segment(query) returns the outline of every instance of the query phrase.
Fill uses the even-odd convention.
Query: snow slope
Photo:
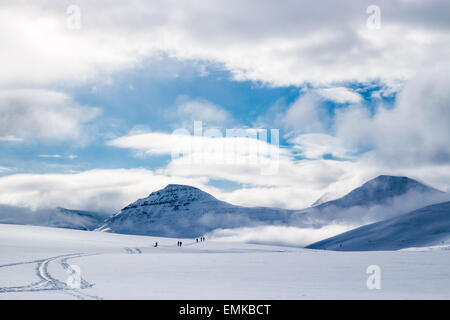
[[[429,206],[397,217],[372,224],[366,225],[325,240],[310,245],[306,248],[348,251],[389,250],[395,250],[412,247],[420,247],[447,244],[450,244],[450,202],[447,202]]]
[[[149,237],[31,226],[9,225],[0,225],[0,299],[222,299],[226,300],[235,299],[450,299],[450,251],[441,250],[425,251],[341,252],[249,244],[206,241],[198,244],[191,239],[181,239],[184,245],[180,248],[175,245],[179,239]],[[368,275],[366,271],[369,265],[378,265],[381,269],[381,290],[369,290],[366,286]],[[69,265],[80,267],[81,277],[80,288],[73,288],[67,285]],[[159,247],[152,247],[155,241],[159,241]]]

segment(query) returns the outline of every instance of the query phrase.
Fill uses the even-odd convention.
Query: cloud
[[[6,136],[0,136],[0,141],[7,142],[22,142],[23,140],[24,139],[20,138],[10,135]]]
[[[52,154],[54,155],[39,155],[40,158],[61,158],[61,155],[57,154]]]
[[[208,191],[215,189],[204,185],[205,179],[188,179],[181,177],[172,177],[159,175],[149,170],[143,169],[125,169],[103,170],[99,169],[67,174],[16,174],[0,177],[0,204],[28,208],[32,210],[49,209],[59,207],[92,211],[113,213],[139,198],[146,197],[151,192],[162,188],[171,183],[177,183],[193,185]]]
[[[152,155],[156,154],[172,156],[172,163],[182,166],[189,165],[200,166],[239,167],[251,167],[259,172],[277,170],[278,159],[281,154],[288,154],[287,150],[281,150],[278,146],[278,140],[268,143],[266,135],[262,134],[257,130],[249,129],[228,129],[223,133],[217,129],[208,129],[203,132],[201,124],[194,124],[195,136],[185,129],[180,129],[171,134],[153,132],[129,135],[117,138],[108,142],[107,145],[115,147],[135,150],[139,154]]]
[[[0,166],[0,173],[7,172],[11,171],[11,169],[6,167]]]
[[[162,175],[192,178],[201,177],[207,179],[223,180],[241,184],[241,188],[228,193],[221,193],[222,199],[236,204],[252,206],[271,206],[296,209],[307,207],[324,194],[328,192],[335,195],[343,195],[364,182],[380,174],[405,175],[424,181],[443,190],[448,190],[449,186],[444,177],[450,177],[447,163],[428,162],[411,166],[397,165],[397,160],[382,161],[383,149],[393,144],[397,136],[408,137],[418,132],[404,120],[397,118],[394,124],[398,127],[398,133],[389,133],[389,127],[384,127],[383,121],[389,124],[389,116],[379,123],[378,114],[398,112],[396,108],[406,108],[396,104],[390,109],[380,107],[375,110],[375,116],[371,115],[368,109],[360,105],[353,105],[341,110],[335,119],[320,116],[321,97],[312,89],[302,96],[290,106],[284,117],[292,124],[292,138],[288,138],[291,148],[279,148],[279,157],[266,157],[265,166],[278,169],[270,175],[261,174],[261,163],[250,161],[249,154],[241,151],[253,149],[234,149],[230,156],[237,161],[229,163],[225,162],[227,153],[217,152],[224,149],[226,138],[196,137],[153,132],[140,134],[132,134],[112,140],[107,145],[133,150],[147,155],[160,154],[170,155],[174,149],[183,154],[184,158],[173,158],[164,166],[155,171]],[[428,122],[429,130],[423,130],[429,134],[441,134],[443,140],[447,129],[445,117],[439,120],[444,125],[437,125],[443,130],[432,132],[433,122]],[[405,147],[400,145],[392,150],[392,155],[399,158],[398,162],[415,159],[403,158],[403,154],[394,152]],[[331,122],[336,132],[327,132],[325,122]],[[304,159],[296,159],[294,150],[299,150]],[[330,155],[341,160],[321,159],[325,155]],[[255,139],[243,140],[252,142],[251,146],[255,147],[259,144]],[[417,160],[423,156],[410,155]],[[433,108],[429,107],[427,112],[434,113]],[[445,101],[437,96],[435,101]],[[198,142],[199,149],[192,147]],[[313,132],[319,130],[326,131],[321,133]],[[417,115],[407,115],[411,118]]]
[[[337,103],[342,103],[340,104],[349,103],[358,103],[362,101],[362,99],[361,95],[347,88],[343,87],[333,87],[329,88],[326,88],[318,89],[315,91],[325,99],[333,101]]]
[[[373,116],[366,110],[361,107],[355,107],[339,111],[336,120],[336,136],[347,143],[356,147],[365,147],[371,151],[364,155],[364,160],[389,168],[407,168],[433,164],[438,165],[448,165],[450,161],[450,147],[448,140],[450,133],[450,94],[448,90],[450,83],[449,74],[450,68],[443,65],[438,68],[428,69],[419,73],[406,84],[404,89],[399,93],[393,108],[386,108],[380,105]]]
[[[407,84],[392,107],[377,106],[372,114],[362,105],[353,105],[340,109],[332,123],[334,132],[327,132],[323,123],[324,119],[317,113],[315,102],[320,101],[319,95],[312,90],[301,97],[286,111],[300,114],[298,123],[303,121],[307,129],[297,134],[293,127],[292,142],[303,152],[306,159],[297,159],[292,150],[245,137],[232,138],[197,136],[156,132],[134,133],[108,141],[109,146],[129,150],[146,155],[171,155],[174,150],[183,154],[184,158],[173,158],[167,164],[152,171],[137,169],[110,171],[87,171],[72,175],[13,175],[0,178],[0,203],[16,205],[28,204],[35,207],[50,206],[60,206],[94,210],[106,210],[115,209],[165,185],[162,181],[167,182],[193,184],[211,191],[220,199],[236,204],[251,206],[270,206],[297,209],[307,207],[325,193],[342,195],[379,174],[405,175],[425,182],[444,191],[449,191],[450,165],[447,158],[449,129],[448,102],[448,78],[444,69],[424,71]],[[212,179],[239,183],[241,187],[231,192],[222,192],[206,185]],[[264,167],[253,159],[249,150],[267,150],[267,155],[278,152],[278,157],[264,156]],[[327,152],[345,161],[320,159]],[[263,167],[278,169],[270,175],[260,174]],[[226,149],[235,141],[242,142],[244,148]],[[228,154],[234,157],[232,163],[223,162]],[[319,122],[308,129],[308,122]],[[91,188],[100,183],[95,191],[90,193]],[[303,112],[312,116],[312,121],[305,116]],[[128,177],[134,177],[130,183],[137,185],[130,186]],[[251,129],[245,129],[245,133],[253,133]],[[295,118],[291,116],[292,124],[296,124]],[[152,182],[142,183],[141,178]],[[14,192],[16,183],[21,186]],[[318,133],[314,130],[326,130]]]
[[[83,23],[79,32],[66,29],[66,8],[58,1],[49,0],[44,6],[30,1],[3,1],[0,10],[1,71],[0,76],[0,142],[18,142],[24,140],[81,140],[89,131],[89,124],[99,113],[98,109],[77,104],[67,95],[58,91],[38,88],[78,85],[112,78],[112,73],[134,68],[139,71],[145,58],[163,55],[179,60],[203,60],[231,71],[236,80],[253,80],[274,86],[311,84],[314,89],[305,92],[277,119],[288,132],[287,138],[295,144],[307,159],[297,160],[289,149],[279,148],[279,159],[266,157],[268,167],[277,166],[276,174],[264,177],[259,163],[252,164],[246,151],[229,152],[242,163],[224,165],[215,161],[224,153],[213,153],[227,144],[219,138],[189,138],[158,132],[132,134],[109,141],[108,145],[148,155],[170,155],[175,146],[186,153],[186,162],[176,159],[155,171],[86,171],[75,175],[12,175],[8,184],[2,184],[2,201],[41,207],[68,202],[74,206],[109,209],[133,200],[144,188],[136,172],[158,184],[145,184],[145,188],[157,188],[165,181],[205,184],[209,179],[221,179],[241,183],[243,187],[230,193],[216,193],[233,203],[301,208],[308,205],[326,192],[341,194],[380,173],[410,175],[447,190],[450,182],[449,158],[448,57],[450,52],[448,2],[438,1],[409,2],[401,1],[381,1],[382,25],[380,30],[366,29],[366,5],[334,0],[324,8],[322,4],[308,1],[289,1],[280,6],[271,1],[217,1],[186,3],[169,1],[151,2],[136,1],[131,5],[122,1],[99,2],[79,1]],[[216,125],[230,120],[230,113],[208,101],[194,99],[180,102],[174,110],[185,119],[202,120]],[[404,87],[392,109],[379,104],[373,113],[360,104],[361,96],[343,85],[348,82],[381,82],[380,96],[390,96]],[[324,99],[351,105],[338,110],[335,120],[322,107]],[[242,138],[247,147],[272,149],[269,145]],[[95,179],[117,181],[118,186],[98,185]],[[122,187],[120,183],[127,185],[127,174],[133,176],[136,187]],[[204,148],[202,153],[186,147],[194,141]],[[319,159],[327,153],[347,161]],[[72,187],[63,179],[76,180]],[[354,151],[366,152],[355,157]]]
[[[255,187],[288,188],[295,188],[298,194],[303,193],[303,197],[307,194],[315,198],[319,197],[316,188],[323,187],[348,170],[354,167],[350,161],[320,160],[316,162],[294,159],[291,150],[251,137],[218,137],[198,136],[150,132],[139,134],[133,134],[117,138],[108,142],[109,146],[134,150],[140,155],[152,155],[159,154],[174,155],[167,165],[156,171],[161,174],[171,176],[198,177],[207,177],[211,179],[221,179],[235,182]],[[281,202],[292,202],[292,198]],[[258,195],[261,199],[266,198]]]
[[[175,109],[170,112],[169,118],[176,118],[183,127],[191,126],[194,121],[202,121],[209,125],[214,125],[224,127],[230,124],[232,117],[230,113],[223,108],[209,101],[201,99],[196,99],[192,100],[187,97],[178,97],[178,104]]]
[[[86,82],[103,75],[131,68],[139,68],[143,59],[163,53],[178,59],[202,60],[220,64],[233,73],[235,79],[260,81],[273,85],[300,85],[305,83],[326,84],[351,81],[366,82],[375,79],[388,84],[394,79],[402,81],[412,76],[420,67],[446,61],[450,50],[448,17],[443,13],[449,11],[449,3],[444,1],[409,2],[401,1],[379,1],[382,17],[381,30],[371,30],[366,27],[366,5],[341,0],[329,2],[326,7],[319,3],[307,1],[288,1],[282,6],[268,0],[239,1],[235,0],[186,3],[175,1],[135,1],[131,4],[114,0],[107,4],[81,0],[77,2],[81,10],[81,29],[77,31],[66,29],[66,8],[58,1],[52,0],[41,6],[31,1],[16,2],[12,1],[3,2],[0,11],[0,41],[5,49],[0,54],[3,68],[0,77],[0,85],[25,85]]]
[[[65,94],[60,92],[40,89],[0,89],[0,136],[9,137],[9,141],[35,140],[69,140],[80,139],[82,136],[83,126],[98,115],[101,112],[96,108],[80,106]]]
[[[79,227],[81,230],[92,224],[93,218],[67,214],[65,214],[57,208],[45,209],[37,209],[33,210],[29,208],[5,205],[0,205],[0,223],[10,224],[37,225],[59,227]],[[112,213],[94,213],[100,221],[107,218]]]
[[[276,207],[292,209],[299,209],[307,207],[326,192],[341,196],[382,172],[376,167],[366,167],[362,164],[345,161],[319,160],[305,160],[294,165],[287,163],[290,167],[272,176],[266,177],[247,171],[245,167],[230,167],[225,171],[215,169],[213,175],[209,172],[215,168],[199,165],[180,167],[176,164],[153,171],[145,169],[98,169],[74,173],[54,174],[47,173],[39,174],[11,174],[0,178],[0,204],[27,208],[34,210],[61,207],[111,213],[116,212],[128,204],[166,186],[170,183],[192,185],[210,193],[218,199],[239,205]],[[448,186],[450,176],[448,168],[430,167],[414,173],[420,175],[425,183],[438,187]],[[224,192],[209,185],[210,180],[216,178],[242,182],[244,186],[231,192]]]
[[[239,242],[274,245],[282,245],[303,247],[315,242],[334,236],[352,229],[355,226],[345,225],[330,225],[320,228],[301,228],[289,226],[267,226],[249,227],[229,229],[217,229],[207,235],[208,239],[226,242]]]
[[[450,193],[425,193],[418,191],[412,190],[407,193],[388,200],[382,204],[354,206],[346,208],[338,207],[331,205],[324,207],[315,207],[309,208],[291,216],[288,224],[292,226],[303,227],[312,227],[316,228],[332,224],[360,226],[392,218],[400,214],[404,214],[434,204],[449,201],[450,197]]]
[[[4,49],[0,53],[0,60],[2,64],[2,71],[0,75],[0,86],[15,87],[29,87],[65,84],[78,84],[91,81],[101,75],[136,65],[137,52],[132,53],[128,51],[127,41],[124,37],[116,36],[105,29],[101,31],[88,28],[84,31],[69,30],[66,25],[67,18],[66,7],[62,6],[56,1],[47,1],[45,5],[38,5],[30,1],[24,1],[20,3],[4,1],[0,7],[0,39]],[[103,11],[99,8],[96,14],[101,15]]]
[[[315,159],[320,158],[326,155],[331,155],[337,158],[353,158],[352,154],[356,152],[346,147],[344,143],[339,139],[333,136],[327,134],[317,133],[311,133],[309,134],[303,134],[289,140],[289,141],[293,146],[294,149],[299,149],[301,155],[307,158],[311,159]]]
[[[320,159],[316,160],[296,160],[289,150],[250,138],[214,138],[185,135],[175,135],[163,133],[146,133],[124,136],[110,141],[108,145],[115,147],[128,149],[148,155],[161,154],[170,154],[175,150],[183,154],[181,158],[174,157],[164,166],[156,170],[159,175],[192,178],[198,178],[224,180],[242,184],[242,188],[229,193],[220,194],[222,199],[237,204],[253,206],[258,205],[298,209],[308,206],[323,194],[334,182],[339,181],[341,190],[349,190],[376,174],[371,169],[364,166],[360,166],[350,161],[341,161]],[[256,156],[250,151],[259,151],[262,156]]]
[[[328,113],[322,108],[320,108],[321,98],[316,92],[307,91],[298,98],[294,103],[290,105],[288,109],[281,117],[281,124],[288,130],[299,133],[322,132],[326,131],[326,123],[329,118]]]

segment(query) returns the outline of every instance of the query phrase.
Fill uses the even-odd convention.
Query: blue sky
[[[1,167],[13,167],[15,172],[26,173],[67,172],[103,168],[128,168],[141,167],[152,169],[166,165],[171,156],[136,157],[132,151],[128,152],[105,145],[105,141],[124,135],[133,130],[172,132],[182,119],[183,115],[168,115],[181,101],[197,100],[212,103],[227,111],[233,119],[230,123],[213,124],[223,131],[227,128],[253,128],[257,124],[266,129],[277,128],[279,124],[270,120],[279,113],[283,113],[311,86],[307,84],[303,86],[280,86],[274,87],[261,82],[249,81],[236,81],[231,73],[218,64],[210,64],[200,61],[182,61],[165,57],[146,61],[137,69],[111,75],[107,82],[96,82],[73,88],[53,88],[67,90],[78,105],[95,106],[101,110],[101,116],[91,122],[92,136],[88,144],[84,143],[61,141],[37,141],[17,143],[3,142]],[[381,89],[382,85],[375,83],[365,84],[347,83],[342,85],[362,96],[362,105],[372,113],[381,99],[373,99],[370,94]],[[330,116],[326,124],[327,131],[331,132],[336,109],[345,109],[349,104],[324,99],[319,107]],[[280,136],[280,144],[288,149],[292,145],[287,138],[289,131],[282,130]],[[395,94],[382,98],[383,105],[388,108],[394,100]],[[187,123],[187,128],[192,132],[194,123]],[[323,158],[337,158],[330,154],[324,154]],[[368,151],[361,148],[358,152]]]
[[[208,101],[226,110],[235,119],[227,125],[251,128],[261,114],[270,114],[272,108],[276,107],[278,112],[285,109],[300,96],[300,89],[294,86],[284,87],[274,87],[250,81],[234,81],[231,74],[218,65],[211,65],[195,61],[179,61],[175,59],[165,58],[156,62],[147,61],[137,70],[115,74],[111,78],[111,83],[93,83],[68,90],[76,103],[88,106],[94,106],[101,109],[101,117],[93,121],[94,130],[92,140],[88,145],[55,141],[45,141],[17,143],[3,142],[1,166],[14,166],[15,172],[65,172],[69,170],[85,170],[97,168],[124,168],[143,167],[151,169],[163,165],[170,160],[170,156],[156,156],[141,158],[133,156],[133,152],[126,152],[105,145],[105,141],[114,137],[126,134],[133,129],[161,131],[170,133],[176,128],[181,116],[168,116],[168,110],[172,109],[182,100],[193,100]],[[39,157],[43,155],[58,155],[61,157]],[[280,144],[287,144],[282,136]],[[227,124],[217,126],[224,130]],[[335,106],[330,104],[330,110]],[[200,70],[199,65],[205,67]],[[77,157],[70,158],[71,154]]]
[[[305,1],[288,2],[282,6],[270,1],[251,1],[245,5],[238,1],[198,3],[193,4],[152,1],[133,5],[111,0],[108,6],[81,0],[77,12],[68,12],[60,1],[48,1],[45,7],[33,2],[10,2],[0,5],[0,61],[2,69],[0,76],[0,204],[37,208],[58,206],[114,212],[130,202],[170,183],[184,183],[199,187],[222,199],[238,204],[303,208],[325,193],[339,196],[378,174],[406,175],[443,190],[448,190],[450,178],[448,60],[450,49],[450,25],[443,12],[449,12],[448,3],[441,1],[380,1],[381,24],[375,29],[366,10],[368,3],[345,1],[327,2],[328,11],[319,5]],[[279,130],[279,145],[243,139],[246,144],[273,153],[255,164],[247,153],[234,149],[233,154],[240,162],[224,164],[219,161],[231,154],[210,151],[231,141],[204,137],[197,141],[203,148],[200,153],[190,148],[186,154],[190,165],[174,159],[171,152],[179,143],[184,151],[191,142],[171,133],[182,127],[193,133],[194,121],[202,121],[203,132],[216,128],[225,136],[226,129],[237,128],[249,133],[256,129]],[[262,161],[273,170],[271,174],[262,173]],[[199,154],[202,161],[192,161]]]

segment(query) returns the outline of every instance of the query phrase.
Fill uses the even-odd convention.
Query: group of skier
[[[196,238],[196,243],[205,241],[207,239],[204,237],[199,237],[201,238]],[[182,241],[178,241],[177,244],[178,247],[181,247],[182,245]],[[155,242],[155,243],[154,247],[158,247],[158,242]]]
[[[206,240],[205,237],[199,237],[201,238],[196,238],[196,242],[197,244],[200,240],[202,242]]]

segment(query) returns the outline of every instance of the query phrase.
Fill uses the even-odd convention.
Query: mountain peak
[[[151,193],[147,198],[140,199],[129,205],[116,214],[107,219],[97,230],[102,231],[135,234],[176,237],[197,237],[216,229],[236,228],[256,224],[279,223],[287,220],[289,214],[287,210],[258,207],[252,208],[237,206],[219,200],[207,193],[195,187],[185,185],[169,184],[164,188]]]
[[[173,184],[169,184],[164,188],[157,191],[153,192],[147,197],[136,201],[125,207],[122,211],[140,207],[145,207],[157,205],[169,205],[177,208],[181,206],[185,206],[190,204],[194,202],[202,202],[219,201],[211,195],[195,187],[186,185]]]
[[[398,195],[408,192],[411,188],[421,192],[438,191],[419,182],[413,179],[409,178],[405,176],[399,176],[379,175],[379,176],[363,184],[360,188],[369,188],[376,189],[380,191],[389,191],[394,192]]]
[[[413,179],[403,176],[399,176],[379,175],[379,176],[366,182],[343,197],[323,204],[323,205],[327,206],[331,204],[341,207],[360,206],[365,205],[380,204],[391,198],[409,193],[409,192],[424,193],[440,193],[440,191],[425,185]]]
[[[204,192],[199,189],[195,187],[187,185],[177,184],[168,184],[167,186],[160,190],[159,191],[173,192],[174,191],[183,191],[188,190],[193,191],[197,191]]]
[[[419,182],[411,178],[404,176],[381,175],[380,175],[368,181],[365,183],[382,182],[387,182],[385,183],[394,182],[399,182],[408,183],[410,182],[420,184]]]

